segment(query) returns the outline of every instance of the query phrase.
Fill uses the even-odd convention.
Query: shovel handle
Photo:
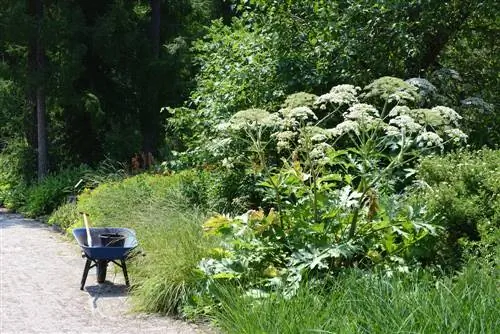
[[[86,230],[87,236],[87,240],[89,247],[92,247],[92,240],[90,232],[88,220],[88,216],[87,213],[81,212],[81,213],[83,216],[83,218]]]

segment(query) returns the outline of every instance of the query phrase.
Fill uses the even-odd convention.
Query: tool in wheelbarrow
[[[83,216],[86,223],[86,228],[73,228],[73,234],[82,250],[82,257],[86,258],[80,289],[83,290],[90,269],[96,266],[97,272],[97,282],[102,283],[105,281],[108,263],[112,262],[122,268],[125,280],[127,286],[129,286],[129,282],[126,265],[125,261],[130,253],[138,244],[134,231],[126,228],[107,227],[97,228],[89,228],[86,215]]]

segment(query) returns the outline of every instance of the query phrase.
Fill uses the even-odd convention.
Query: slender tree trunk
[[[27,104],[29,109],[24,119],[25,135],[27,142],[34,153],[37,147],[37,130],[36,126],[37,122],[36,119],[37,115],[36,89],[33,78],[37,70],[37,37],[33,30],[29,37],[27,57],[27,72],[26,95]],[[28,5],[27,11],[30,17],[36,17],[36,10],[35,1],[31,0],[28,0],[27,7]]]
[[[151,44],[151,57],[148,71],[149,83],[145,94],[148,98],[146,99],[147,104],[144,108],[143,114],[141,118],[143,142],[142,149],[146,156],[152,156],[157,149],[159,132],[159,103],[158,98],[159,94],[156,82],[157,82],[155,67],[159,57],[160,43],[161,8],[160,0],[150,0],[151,16],[149,36]],[[145,167],[149,167],[151,161],[145,161]]]
[[[37,129],[38,151],[37,149],[38,157],[38,179],[41,180],[47,175],[48,169],[48,152],[47,141],[46,120],[45,97],[44,87],[40,86],[37,89],[36,99],[37,103]]]
[[[38,179],[41,180],[47,175],[48,169],[48,156],[47,137],[46,118],[45,95],[43,77],[43,73],[45,69],[45,53],[42,40],[43,4],[43,0],[28,0],[28,12],[35,20],[35,26],[29,46],[28,57],[28,80],[31,80],[28,84],[28,100],[36,113],[36,117],[32,117],[34,122],[36,119],[37,164],[37,171]]]
[[[159,55],[160,39],[160,30],[161,18],[160,11],[161,7],[160,4],[160,0],[150,0],[150,5],[152,10],[151,23],[151,37],[153,56],[154,60],[158,59]]]

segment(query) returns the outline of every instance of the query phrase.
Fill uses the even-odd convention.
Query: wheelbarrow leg
[[[82,277],[80,290],[84,290],[84,286],[88,275],[88,273],[90,269],[92,261],[91,260],[87,258]]]
[[[126,264],[124,259],[121,259],[121,265],[123,272],[125,280],[127,286],[129,286],[129,280],[127,271]]]
[[[108,261],[104,260],[97,260],[97,266],[96,264],[97,270],[97,281],[98,283],[102,283],[105,282],[107,271],[107,269]]]

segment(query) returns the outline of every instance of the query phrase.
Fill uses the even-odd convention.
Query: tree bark
[[[147,97],[146,101],[147,105],[144,108],[141,118],[141,123],[143,142],[142,146],[143,154],[147,156],[153,156],[157,149],[159,132],[159,108],[157,81],[155,67],[159,57],[160,45],[161,10],[161,5],[160,0],[150,0],[151,16],[149,36],[151,48],[151,56],[148,71],[148,77],[149,77],[147,90],[144,92]],[[149,167],[149,163],[145,163],[145,168]]]
[[[32,118],[36,123],[37,169],[38,180],[42,180],[47,174],[48,170],[48,154],[46,118],[45,94],[43,78],[45,67],[45,53],[42,38],[43,10],[43,0],[28,0],[28,12],[35,20],[35,26],[29,46],[28,57],[28,80],[31,80],[28,84],[28,100],[37,116]]]
[[[158,59],[159,55],[160,39],[160,32],[161,16],[160,11],[161,9],[160,0],[150,0],[150,4],[152,12],[151,17],[151,38],[153,57],[154,60]]]

